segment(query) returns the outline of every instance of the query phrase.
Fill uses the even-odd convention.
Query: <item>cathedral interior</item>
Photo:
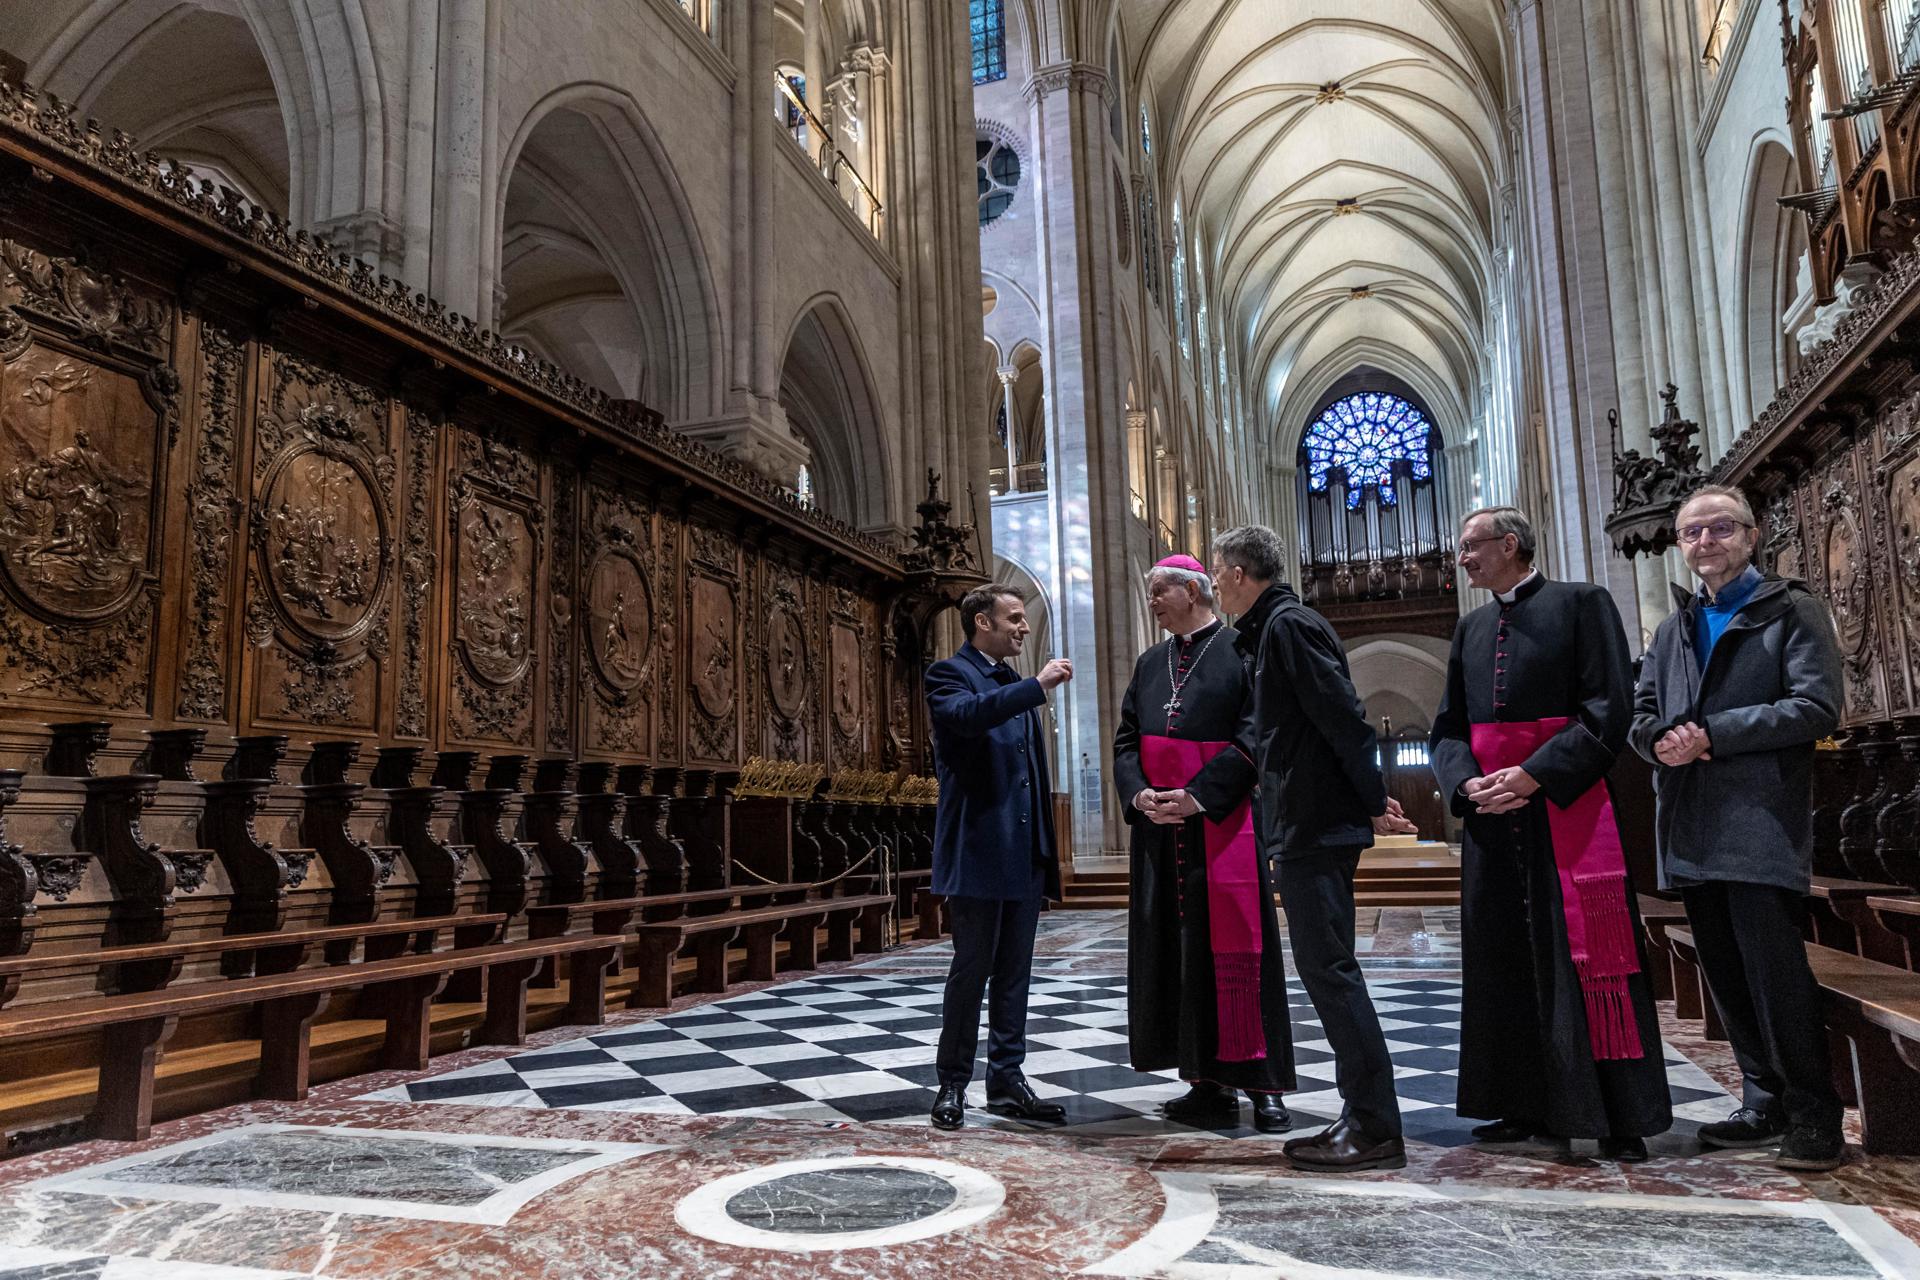
[[[0,9],[0,1280],[1124,1276],[1227,1280],[1920,1278],[1920,0],[14,0]],[[1494,505],[1530,513],[1543,577],[1605,588],[1636,660],[1696,585],[1674,527],[1685,498],[1712,483],[1751,502],[1761,570],[1802,583],[1827,609],[1840,662],[1838,724],[1814,751],[1805,943],[1846,1116],[1844,1163],[1807,1174],[1697,1136],[1741,1103],[1742,1075],[1678,899],[1658,890],[1652,766],[1625,750],[1609,774],[1674,1116],[1643,1164],[1608,1161],[1586,1140],[1484,1144],[1455,1108],[1462,1024],[1461,817],[1439,790],[1430,748],[1457,624],[1491,600],[1458,566],[1462,519]],[[1391,1051],[1407,1167],[1340,1179],[1299,1174],[1267,1132],[1167,1119],[1179,1072],[1133,1070],[1128,1037],[1129,799],[1113,786],[1113,739],[1137,658],[1163,638],[1148,605],[1149,568],[1250,523],[1279,532],[1288,585],[1335,628],[1390,791],[1419,832],[1361,855],[1353,949]],[[960,597],[988,580],[1015,588],[1032,627],[1014,671],[1074,665],[1038,716],[1064,887],[1037,926],[1025,1074],[1064,1125],[972,1113],[956,1133],[928,1127],[955,917],[933,886],[938,798],[924,673],[961,643]],[[1343,1113],[1329,1033],[1289,965],[1298,1135]]]

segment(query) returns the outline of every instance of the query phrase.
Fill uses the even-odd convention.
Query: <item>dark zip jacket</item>
[[[1767,576],[1738,610],[1712,649],[1704,670],[1696,657],[1698,597],[1675,590],[1681,607],[1660,625],[1643,660],[1629,744],[1654,765],[1657,840],[1662,888],[1719,880],[1770,885],[1805,893],[1809,887],[1812,848],[1811,785],[1814,744],[1835,729],[1841,706],[1841,670],[1833,623],[1824,604],[1800,581]],[[1673,768],[1659,763],[1652,748],[1663,733],[1690,720],[1707,730],[1711,757]]]
[[[1325,848],[1367,846],[1373,844],[1372,818],[1386,812],[1387,791],[1379,768],[1377,739],[1351,681],[1345,650],[1330,624],[1284,584],[1271,584],[1236,623],[1236,646],[1252,665],[1255,754],[1258,776],[1257,827],[1264,854],[1281,857],[1309,855]]]

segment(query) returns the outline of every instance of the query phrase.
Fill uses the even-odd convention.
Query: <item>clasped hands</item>
[[[1697,760],[1711,760],[1711,743],[1704,728],[1690,721],[1669,730],[1655,742],[1654,751],[1656,759],[1665,766],[1676,767]]]
[[[1158,790],[1148,786],[1134,796],[1133,806],[1149,816],[1157,825],[1179,824],[1200,811],[1200,804],[1184,789]],[[1396,799],[1388,798],[1386,813],[1371,819],[1376,834],[1417,834],[1417,828],[1405,815],[1402,807]]]
[[[1483,815],[1496,815],[1509,813],[1524,807],[1539,788],[1539,783],[1521,767],[1513,766],[1478,777],[1468,779],[1460,788],[1464,797],[1476,807],[1476,812]]]
[[[1134,797],[1133,804],[1136,809],[1148,815],[1154,823],[1164,825],[1177,824],[1200,812],[1200,805],[1185,788],[1162,790],[1149,787],[1143,789]]]

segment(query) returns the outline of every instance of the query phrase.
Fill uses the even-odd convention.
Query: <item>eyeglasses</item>
[[[1677,530],[1681,541],[1689,545],[1697,543],[1702,539],[1703,535],[1710,534],[1715,541],[1722,542],[1729,540],[1733,536],[1736,529],[1753,528],[1754,526],[1744,521],[1729,519],[1722,519],[1703,524],[1688,525]]]
[[[1481,543],[1503,540],[1507,535],[1501,534],[1472,539],[1464,539],[1456,546],[1456,555],[1464,555],[1470,552],[1473,547]]]

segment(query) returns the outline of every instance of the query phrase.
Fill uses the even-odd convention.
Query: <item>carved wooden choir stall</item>
[[[904,553],[799,504],[787,491],[667,430],[652,410],[610,399],[239,199],[72,117],[58,101],[0,83],[0,1125],[14,1151],[85,1132],[134,1139],[162,1116],[248,1095],[299,1098],[313,1078],[424,1062],[464,1043],[518,1043],[531,1025],[600,1022],[608,999],[661,1007],[682,983],[704,991],[884,945],[896,919],[937,930],[919,673],[932,617],[979,576],[973,537],[932,490]]]

